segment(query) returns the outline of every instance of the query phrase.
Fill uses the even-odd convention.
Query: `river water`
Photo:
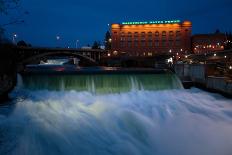
[[[18,78],[18,87],[11,93],[12,100],[9,104],[0,107],[0,154],[3,155],[119,155],[232,155],[232,101],[216,94],[211,94],[195,88],[188,90],[184,90],[181,85],[179,80],[173,75],[168,74],[156,75],[87,75],[77,76],[73,75],[61,76],[28,76]]]

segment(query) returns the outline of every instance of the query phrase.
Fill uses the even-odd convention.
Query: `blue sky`
[[[25,23],[17,25],[11,25],[4,28],[7,30],[6,35],[10,38],[14,32],[18,34],[18,40],[24,40],[35,46],[66,46],[75,47],[76,40],[79,40],[79,46],[83,46],[88,44],[92,44],[94,40],[103,41],[105,32],[108,30],[108,23],[119,23],[125,21],[169,20],[176,19],[193,21],[193,34],[200,33],[208,33],[213,32],[217,29],[224,31],[232,31],[232,17],[230,16],[232,8],[232,0],[196,0],[192,1],[180,0],[126,0],[119,0],[115,1],[105,0],[97,0],[99,1],[91,0],[21,0],[20,6],[18,10],[11,12],[6,16],[0,15],[0,25],[4,24],[16,19],[21,19],[25,20]],[[57,43],[56,37],[58,34],[62,39]],[[24,13],[28,11],[28,15]]]

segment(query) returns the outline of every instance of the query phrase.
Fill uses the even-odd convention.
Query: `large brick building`
[[[161,54],[174,53],[178,55],[185,54],[191,51],[191,38],[192,26],[191,22],[187,21],[182,22],[179,20],[175,20],[171,21],[161,21],[139,22],[124,22],[121,24],[111,24],[112,44],[112,49],[108,56],[126,55],[127,56],[152,56]]]
[[[216,33],[212,34],[199,34],[192,36],[192,51],[196,54],[203,54],[213,52],[219,51],[223,51],[224,50],[224,46],[227,39],[225,34],[221,33]]]

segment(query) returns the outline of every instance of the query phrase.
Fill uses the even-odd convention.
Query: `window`
[[[143,41],[147,40],[145,38],[146,35],[145,32],[142,32],[141,35],[141,40]]]
[[[132,41],[132,33],[130,32],[128,32],[128,41]]]
[[[178,30],[176,33],[176,36],[180,36],[181,34],[180,30],[179,32]]]
[[[135,32],[134,35],[134,40],[137,41],[138,41],[138,32]]]
[[[120,44],[121,49],[122,48],[125,47],[125,42],[121,41]]]
[[[159,36],[159,32],[157,30],[155,33],[156,38],[157,37]]]
[[[134,43],[134,47],[138,47],[138,41],[135,41]]]
[[[146,46],[145,41],[142,41],[141,44],[142,47],[145,47]]]
[[[152,41],[149,41],[148,44],[149,47],[152,47],[153,46]]]
[[[120,39],[122,41],[126,40],[125,35],[124,31],[123,33],[122,31]]]
[[[162,40],[162,46],[165,47],[166,45],[166,40]]]
[[[148,32],[148,40],[151,41],[152,41],[152,32]]]
[[[172,31],[170,31],[169,34],[170,37],[173,37],[174,36],[174,32]]]
[[[158,47],[159,45],[159,40],[156,40],[155,42],[155,46]]]
[[[174,45],[174,41],[173,40],[169,40],[169,46],[173,46]]]
[[[176,39],[179,40],[180,40],[181,36],[181,32],[179,31],[177,31],[176,34]]]
[[[163,31],[162,34],[162,40],[166,40],[166,31]]]
[[[128,43],[128,47],[132,47],[132,42],[129,41]]]
[[[163,34],[161,35],[166,37],[166,31],[163,31],[162,33]]]
[[[136,37],[138,37],[138,32],[135,32],[134,35]]]

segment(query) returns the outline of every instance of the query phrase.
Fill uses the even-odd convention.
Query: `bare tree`
[[[8,11],[12,9],[16,9],[17,8],[19,4],[19,0],[0,0],[0,13],[3,14],[8,14]]]

